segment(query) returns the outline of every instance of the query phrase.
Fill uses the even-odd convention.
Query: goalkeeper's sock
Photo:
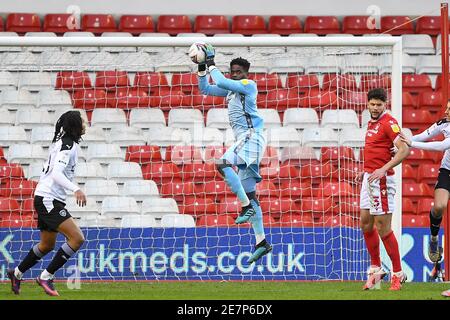
[[[432,214],[434,213],[433,207],[430,211],[430,230],[431,234],[433,237],[437,237],[440,229],[440,225],[442,221],[442,216],[440,217],[436,217]]]
[[[59,269],[69,260],[69,258],[75,254],[76,250],[74,250],[66,243],[64,243],[59,250],[58,250],[53,259],[50,263],[46,269],[49,273],[53,275]]]
[[[379,236],[378,232],[376,228],[373,228],[373,230],[368,232],[364,232],[364,237],[367,249],[371,258],[371,265],[380,267],[381,265],[380,253],[379,244],[380,243]]]
[[[225,179],[225,181],[230,188],[234,194],[236,194],[238,198],[241,203],[242,207],[250,206],[250,202],[248,198],[240,180],[238,176],[232,167],[227,167],[222,169]]]
[[[401,265],[400,256],[397,239],[396,238],[393,231],[390,231],[387,235],[382,238],[383,243],[387,253],[391,260],[392,264],[393,272],[399,272],[402,270]]]
[[[29,252],[25,258],[19,265],[15,270],[15,275],[19,280],[22,278],[22,274],[24,273],[36,264],[45,254],[40,251],[38,246],[40,246],[37,244],[33,246],[33,247]]]
[[[256,213],[253,217],[250,218],[250,222],[254,231],[255,236],[256,240],[256,244],[258,244],[265,239],[265,234],[264,230],[263,221],[262,210],[259,204],[259,202],[252,199],[250,202],[254,209],[255,209]]]

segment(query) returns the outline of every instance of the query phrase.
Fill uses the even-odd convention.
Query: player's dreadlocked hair
[[[230,68],[233,65],[238,65],[243,67],[244,68],[246,72],[248,72],[250,67],[250,62],[243,58],[239,57],[234,59],[230,62]]]
[[[53,143],[60,139],[65,135],[69,136],[74,142],[79,143],[82,133],[83,127],[81,115],[79,111],[68,111],[61,115],[56,123],[55,128],[55,133],[52,142]]]
[[[385,102],[387,101],[387,95],[386,91],[382,88],[377,88],[370,90],[368,93],[368,101],[370,101],[372,99],[376,99]]]

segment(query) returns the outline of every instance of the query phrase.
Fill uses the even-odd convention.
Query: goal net
[[[369,116],[366,110],[367,90],[382,87],[390,93],[388,107],[397,119],[401,122],[401,41],[395,37],[327,38],[298,37],[206,38],[103,38],[1,38],[0,95],[1,190],[0,195],[0,278],[5,279],[6,269],[17,265],[39,238],[33,204],[33,193],[48,154],[56,120],[66,110],[79,110],[90,125],[81,143],[75,179],[87,195],[87,207],[78,207],[72,195],[68,195],[67,208],[83,231],[87,242],[56,276],[60,278],[78,277],[85,280],[362,280],[370,262],[359,227],[359,185],[354,182],[355,174],[362,169],[365,130]],[[232,58],[243,57],[251,63],[250,76],[258,85],[257,109],[264,119],[267,146],[260,167],[261,182],[257,186],[257,196],[261,204],[266,237],[273,247],[272,252],[252,265],[246,262],[254,250],[255,238],[251,224],[235,225],[234,221],[240,210],[240,203],[215,168],[215,162],[234,141],[229,123],[225,98],[202,95],[198,89],[197,68],[187,56],[189,45],[198,40],[206,40],[216,47],[216,66],[227,75]],[[26,274],[26,278],[35,277],[53,257],[49,254]],[[396,233],[400,235],[401,201],[397,202],[393,225]],[[397,201],[401,195],[401,186],[398,182]],[[65,240],[59,235],[57,247]]]

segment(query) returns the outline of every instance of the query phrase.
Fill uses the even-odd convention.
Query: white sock
[[[393,274],[396,275],[394,276],[401,277],[403,275],[403,271],[402,270]]]
[[[256,244],[258,244],[265,239],[265,235],[263,234],[257,234],[255,235],[256,239]]]
[[[21,272],[20,271],[17,266],[14,271],[14,274],[16,278],[20,280],[22,279],[23,273]]]
[[[49,273],[46,269],[44,269],[40,276],[40,279],[45,280],[50,280],[54,278],[54,275]]]

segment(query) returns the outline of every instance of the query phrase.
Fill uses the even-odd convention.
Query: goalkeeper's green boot
[[[272,247],[265,239],[255,246],[255,250],[252,255],[247,261],[248,263],[252,263],[258,260],[262,257],[268,253],[272,251]]]

